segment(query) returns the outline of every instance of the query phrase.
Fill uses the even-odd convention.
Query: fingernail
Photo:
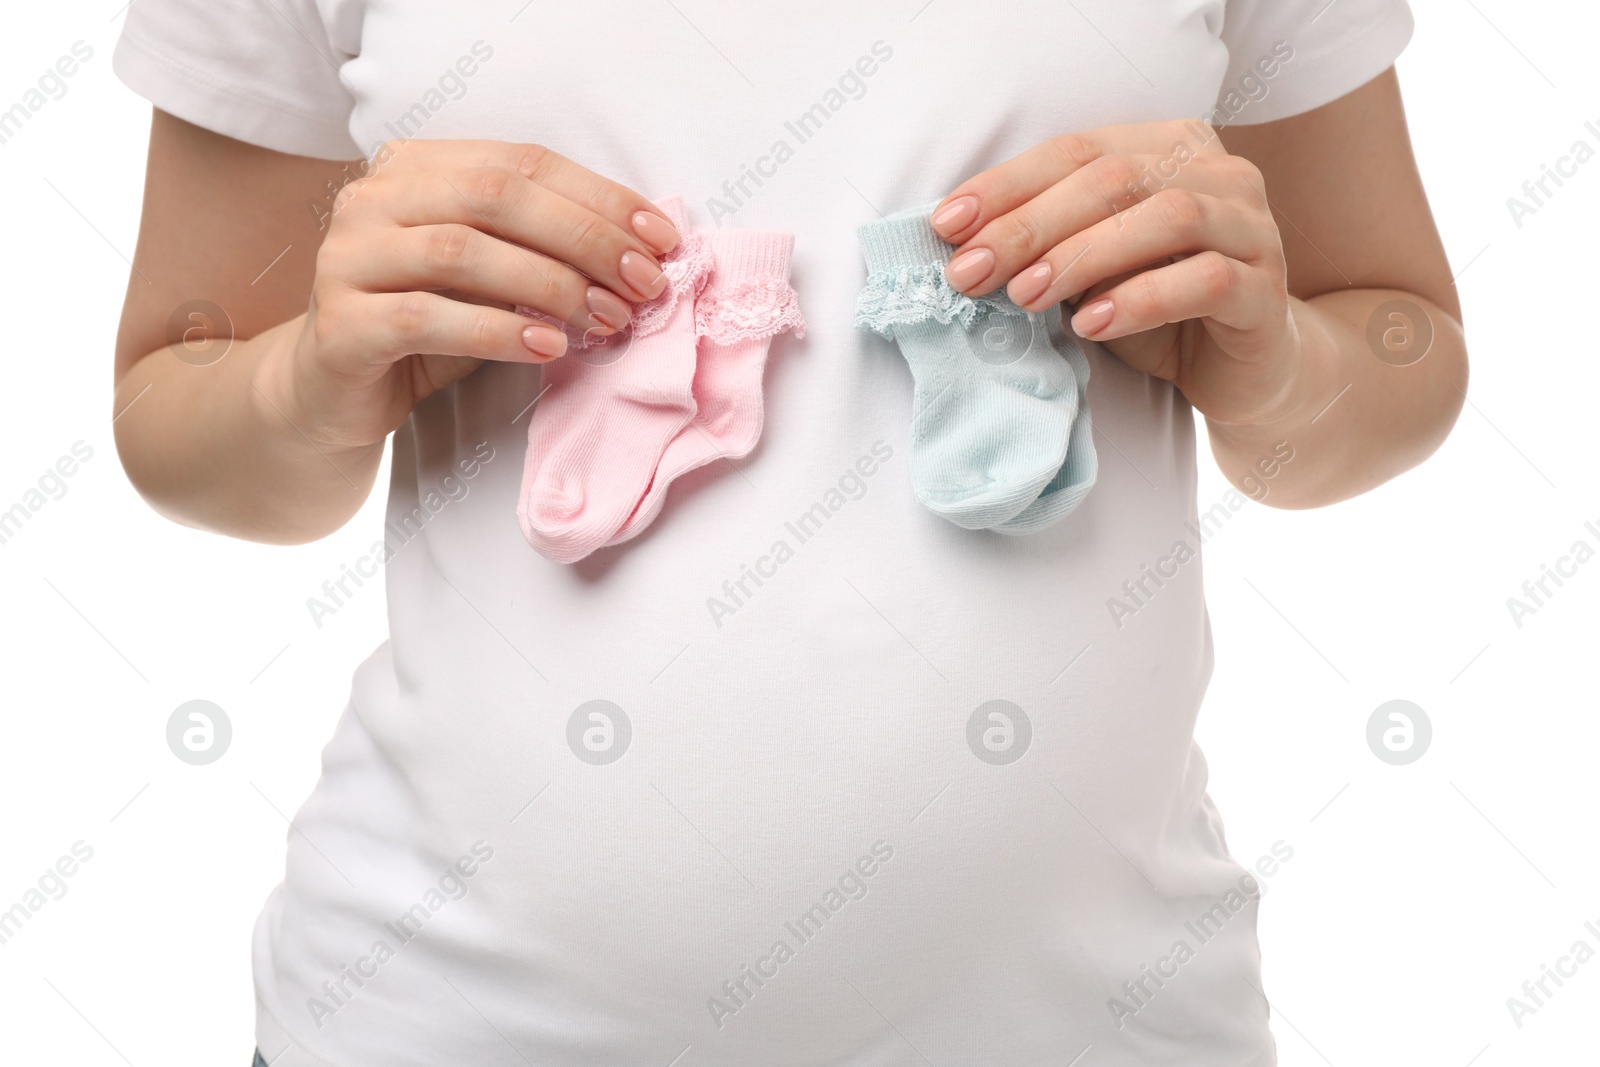
[[[949,235],[958,233],[966,227],[979,215],[979,200],[973,195],[964,195],[953,200],[937,211],[931,218],[932,227],[942,235]]]
[[[631,220],[632,226],[637,236],[659,254],[663,254],[675,247],[679,240],[679,235],[676,229],[668,220],[647,211],[639,211],[634,213]]]
[[[1021,306],[1025,306],[1038,298],[1049,288],[1053,274],[1053,268],[1047,263],[1041,263],[1014,278],[1007,286],[1007,292],[1012,301]]]
[[[987,249],[980,248],[970,250],[959,255],[947,265],[946,274],[951,285],[958,290],[964,290],[972,287],[985,279],[992,273],[996,260],[994,253]]]
[[[653,298],[660,294],[666,283],[665,275],[653,262],[634,252],[630,251],[623,254],[619,263],[619,273],[628,284],[646,298]]]
[[[524,328],[521,335],[522,342],[529,351],[548,360],[559,357],[565,353],[567,346],[566,337],[562,332],[551,327],[542,325],[531,325]]]
[[[631,320],[631,310],[628,304],[605,289],[591,285],[586,291],[586,304],[590,320],[585,326],[591,327],[598,326],[613,332],[622,330]]]
[[[1081,336],[1090,337],[1104,330],[1110,323],[1114,315],[1114,306],[1111,300],[1100,300],[1077,312],[1072,319],[1072,327]]]

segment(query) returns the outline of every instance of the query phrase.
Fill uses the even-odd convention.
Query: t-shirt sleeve
[[[163,111],[215,132],[280,152],[327,159],[355,159],[364,155],[348,132],[354,100],[340,77],[341,66],[354,57],[337,46],[316,0],[138,0],[129,6],[123,30],[112,57],[113,70],[127,86]],[[342,41],[345,48],[359,47],[354,41]]]
[[[1409,41],[1415,24],[1406,0],[1226,0],[1222,36],[1229,53],[1228,71],[1219,93],[1213,125],[1254,124],[1286,118],[1320,107],[1356,89],[1389,68]]]

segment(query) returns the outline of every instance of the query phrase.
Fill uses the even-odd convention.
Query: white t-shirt
[[[1216,515],[1197,516],[1194,419],[1176,390],[1087,344],[1100,480],[1067,521],[1021,539],[959,529],[918,506],[908,481],[909,370],[892,345],[853,328],[853,304],[865,274],[855,231],[863,221],[941,197],[962,179],[1061,132],[1168,117],[1254,123],[1301,113],[1349,92],[1391,66],[1413,29],[1405,0],[914,0],[766,5],[715,0],[445,3],[384,0],[138,0],[113,59],[118,74],[162,110],[285,153],[356,159],[392,137],[534,140],[649,196],[683,194],[697,223],[790,231],[807,336],[776,339],[766,377],[766,434],[752,457],[684,477],[645,536],[571,567],[545,561],[522,540],[514,511],[537,367],[496,363],[423,402],[395,435],[388,523],[362,571],[386,560],[391,636],[364,664],[255,935],[259,1043],[274,1067],[472,1064],[909,1067],[913,1064],[1260,1067],[1273,1063],[1248,872],[1229,855],[1192,730],[1213,662],[1197,546]],[[827,520],[799,532],[793,520],[820,504]]]

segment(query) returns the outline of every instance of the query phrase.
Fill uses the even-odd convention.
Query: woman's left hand
[[[962,183],[934,210],[933,228],[957,247],[945,271],[951,286],[969,295],[986,294],[1004,285],[1011,300],[1032,313],[1064,299],[1077,305],[1071,326],[1137,369],[1174,383],[1196,409],[1214,421],[1231,424],[1269,422],[1294,403],[1304,352],[1288,287],[1285,255],[1260,172],[1250,161],[1229,154],[1211,128],[1198,122],[1153,122],[1058,136]]]

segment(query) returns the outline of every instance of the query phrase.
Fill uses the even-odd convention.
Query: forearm
[[[1466,400],[1467,364],[1464,334],[1459,322],[1424,297],[1395,290],[1344,290],[1292,303],[1301,347],[1301,364],[1279,415],[1261,423],[1228,425],[1206,420],[1214,457],[1229,480],[1240,487],[1285,442],[1293,451],[1293,460],[1276,468],[1268,503],[1281,508],[1312,508],[1354,497],[1421,463],[1443,442]],[[1424,358],[1405,366],[1395,365],[1410,356],[1380,359],[1368,342],[1368,324],[1381,305],[1401,299],[1423,310],[1433,336]]]
[[[164,347],[138,360],[118,379],[114,400],[115,438],[124,469],[141,496],[158,512],[181,524],[247,540],[278,544],[302,544],[333,532],[358,510],[369,494],[383,453],[383,443],[348,449],[314,444],[290,422],[258,386],[266,359],[285,365],[283,348],[292,344],[301,327],[298,317],[247,340],[235,340],[220,361],[195,367]]]

